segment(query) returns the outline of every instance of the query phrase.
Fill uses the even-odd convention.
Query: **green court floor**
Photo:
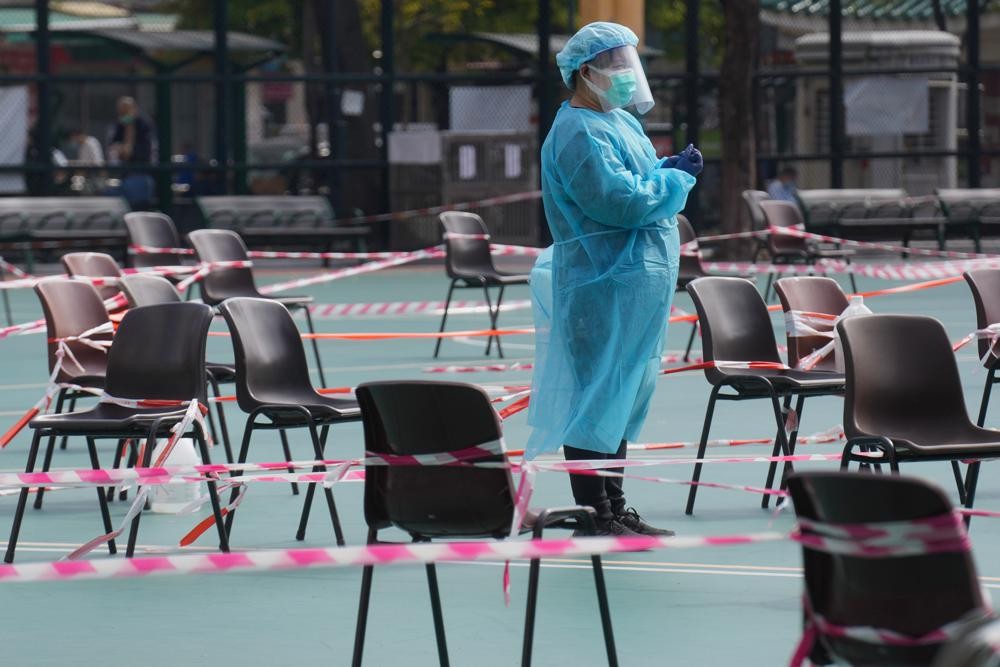
[[[343,665],[349,664],[361,574],[357,569],[324,570],[0,586],[0,663],[7,665],[142,664],[146,666],[301,663]],[[786,662],[800,633],[800,549],[790,541],[750,546],[651,552],[606,557],[606,574],[619,654],[622,665],[777,665]],[[452,664],[485,667],[519,664],[527,565],[514,563],[512,605],[504,607],[501,583],[502,563],[455,563],[438,567]],[[603,665],[603,645],[588,560],[554,558],[543,565],[536,630],[535,665]],[[433,365],[482,363],[484,344],[478,340],[446,341],[439,362],[432,361],[433,340],[369,342],[327,341],[321,343],[328,383],[333,387],[377,380],[412,378],[519,384],[529,380],[530,372],[428,375],[423,369]],[[369,665],[434,665],[437,659],[425,577],[422,566],[377,567],[365,655]],[[761,509],[758,495],[702,488],[694,517],[683,515],[686,486],[628,482],[629,501],[652,523],[675,529],[681,535],[715,535],[789,529],[794,521],[790,511],[774,517]],[[249,489],[231,537],[235,550],[333,545],[333,534],[322,504],[315,506],[306,542],[293,540],[301,503],[284,484],[258,484]],[[16,561],[53,561],[102,531],[93,490],[53,491],[41,511],[27,510]],[[441,266],[420,266],[355,277],[304,290],[322,303],[443,299],[447,286]],[[642,441],[694,441],[699,433],[710,388],[700,371],[661,378]],[[13,423],[41,394],[46,378],[43,335],[0,339],[0,423]],[[964,282],[934,290],[869,300],[875,312],[925,313],[942,319],[955,340],[976,328],[972,300]],[[773,436],[773,420],[766,402],[720,403],[713,438]],[[207,507],[192,516],[145,514],[139,539],[142,554],[175,551],[178,539],[208,512]],[[992,519],[976,519],[972,532],[976,558],[987,590],[1000,589],[1000,532]],[[325,319],[316,323],[323,331],[434,331],[436,316],[409,317]],[[362,544],[365,536],[360,483],[334,487],[348,544]],[[802,419],[802,434],[821,431],[842,422],[840,399],[808,400]],[[705,467],[704,480],[761,485],[766,464],[718,464]],[[540,473],[532,506],[566,505],[572,500],[564,474]],[[977,407],[984,377],[971,346],[958,353],[968,405]],[[359,456],[363,448],[360,424],[334,428],[328,451],[331,456]],[[986,464],[980,482],[977,506],[1000,511],[1000,480]],[[23,470],[30,436],[26,431],[0,453],[0,470]],[[251,461],[278,461],[282,455],[276,434],[262,432],[252,442]],[[903,472],[933,479],[955,496],[947,463],[906,466]],[[55,468],[89,468],[83,441],[71,441],[68,451],[56,453]],[[16,322],[40,317],[40,309],[30,290],[12,294]],[[507,446],[518,449],[529,435],[524,412],[505,423]],[[507,361],[532,359],[531,337],[507,338]],[[16,498],[0,496],[0,541],[5,541]],[[485,314],[451,317],[454,329],[485,328]],[[275,282],[302,272],[280,267],[262,269],[259,283]],[[711,455],[767,455],[768,445],[712,450]],[[501,326],[531,325],[529,309],[504,313]],[[687,340],[689,324],[671,328],[667,348],[679,350]],[[689,480],[690,465],[657,467],[652,474]],[[241,437],[243,416],[233,403],[227,407],[233,439]],[[306,437],[291,431],[295,458],[311,459]],[[209,356],[226,359],[228,340],[212,338]],[[801,452],[837,453],[837,444],[802,446]],[[214,550],[213,533],[207,532],[191,550]],[[693,449],[654,454],[665,459],[693,456]],[[116,524],[128,506],[118,501],[111,506]],[[675,305],[693,311],[687,294],[679,294]],[[833,462],[802,465],[801,469],[834,469]],[[527,298],[527,288],[512,289],[509,299]],[[111,442],[101,452],[103,463],[111,464]],[[864,279],[862,290],[889,285]],[[1000,405],[987,424],[999,426]]]

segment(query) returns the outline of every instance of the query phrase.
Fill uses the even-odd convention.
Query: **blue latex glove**
[[[702,156],[699,150],[694,147],[693,144],[689,144],[679,156],[674,168],[682,170],[693,176],[700,174],[704,166]]]
[[[675,155],[666,158],[660,167],[665,168],[675,168],[677,163],[680,159],[681,155]]]

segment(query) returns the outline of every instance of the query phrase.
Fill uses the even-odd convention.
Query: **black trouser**
[[[599,518],[606,520],[624,512],[625,502],[622,477],[607,477],[583,474],[570,474],[570,482],[575,502],[579,505],[594,507]],[[627,441],[622,440],[617,451],[611,454],[567,446],[563,447],[566,460],[579,460],[626,459]],[[612,468],[610,472],[623,473],[625,468]]]

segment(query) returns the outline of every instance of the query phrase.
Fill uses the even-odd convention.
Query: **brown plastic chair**
[[[767,229],[767,222],[763,211],[760,206],[760,202],[770,200],[770,196],[766,191],[756,190],[744,190],[741,195],[747,210],[752,230],[758,231]],[[767,250],[767,237],[758,237],[751,261],[756,262],[760,254]]]
[[[843,259],[850,265],[850,259],[854,254],[852,250],[834,249],[820,249],[806,239],[799,237],[776,233],[772,233],[767,238],[767,248],[774,264],[805,264],[811,266],[824,259]],[[774,200],[764,200],[758,204],[764,214],[768,227],[804,228],[804,218],[798,205],[791,202]],[[765,294],[765,301],[769,300],[774,274],[769,272]],[[854,273],[849,273],[852,291],[857,293],[857,288]]]
[[[975,304],[978,329],[985,329],[991,325],[1000,323],[1000,269],[981,269],[965,272],[963,276],[971,289]],[[979,338],[978,343],[978,353],[987,371],[977,422],[978,426],[984,426],[990,401],[992,386],[998,382],[997,371],[1000,366],[1000,346],[993,350],[991,342],[988,338]]]
[[[781,303],[783,312],[800,311],[819,313],[838,316],[848,307],[848,300],[837,282],[829,277],[785,277],[776,281],[774,287]],[[797,367],[801,359],[829,343],[831,339],[819,336],[791,337],[786,335],[788,363],[793,368]],[[836,371],[835,353],[832,352],[814,366],[812,370]],[[819,331],[832,331],[834,323],[832,319],[827,326],[820,323],[811,326]]]
[[[181,303],[183,299],[172,283],[162,276],[149,274],[132,274],[121,278],[120,286],[128,301],[130,308],[134,308],[165,303]],[[215,397],[222,396],[220,385],[234,383],[236,378],[235,364],[206,361],[206,371],[209,384]],[[220,401],[215,404],[219,427],[218,432],[211,411],[208,415],[210,428],[214,438],[222,442],[228,464],[234,462],[223,403]]]
[[[90,252],[77,252],[66,254],[61,257],[61,261],[68,275],[73,276],[100,278],[120,278],[123,274],[119,264],[109,255],[104,253]],[[96,289],[104,300],[115,297],[121,292],[117,286],[101,286]]]
[[[488,307],[491,330],[496,328],[505,288],[512,285],[527,285],[529,276],[525,274],[509,274],[496,269],[493,263],[489,238],[474,238],[488,236],[488,230],[481,217],[473,213],[452,211],[441,213],[439,217],[446,233],[446,272],[451,281],[440,326],[439,333],[444,332],[453,291],[457,289],[482,289]],[[485,353],[489,356],[495,339],[499,357],[504,357],[499,336],[490,336]],[[498,287],[499,291],[494,308],[489,291],[489,287]],[[438,357],[442,341],[439,337],[435,345],[434,358]]]
[[[482,538],[503,539],[510,535],[514,518],[515,488],[508,469],[442,466],[388,466],[366,465],[364,508],[369,544],[377,544],[379,531],[392,527],[405,531],[414,542],[427,542],[441,538]],[[364,425],[366,451],[376,454],[411,455],[452,452],[503,440],[500,423],[487,395],[478,387],[461,383],[418,381],[364,383],[356,389]],[[591,532],[594,528],[594,508],[580,506],[529,512],[521,528],[539,539],[546,527],[569,527]],[[608,662],[618,665],[600,556],[591,557]],[[534,558],[530,564],[522,666],[531,662],[540,561]],[[440,664],[449,664],[435,564],[426,565]],[[363,573],[353,665],[361,665],[374,567],[365,566]],[[500,453],[479,458],[477,462],[500,463],[507,459]]]
[[[802,548],[806,594],[815,612],[833,624],[850,627],[867,626],[918,637],[967,617],[989,605],[984,601],[972,553],[960,552],[910,556],[870,558],[836,554]],[[788,487],[798,517],[830,524],[898,522],[945,515],[953,511],[952,505],[938,487],[914,478],[851,473],[798,473],[789,478]],[[916,646],[890,646],[820,633],[810,658],[814,664],[829,664],[832,657],[840,664],[875,666],[929,665],[943,644]]]
[[[315,330],[309,307],[313,301],[313,297],[292,295],[276,296],[269,296],[260,293],[257,289],[251,268],[227,268],[210,272],[200,283],[202,297],[205,303],[214,306],[218,306],[228,299],[236,297],[247,297],[271,300],[281,304],[290,309],[301,309],[305,314],[308,332],[315,334]],[[234,231],[220,229],[203,229],[191,232],[187,237],[189,242],[196,252],[198,259],[203,262],[228,261],[243,261],[248,259],[247,247],[240,236]],[[321,387],[327,386],[317,339],[311,341]]]
[[[957,461],[1000,457],[1000,433],[977,426],[968,418],[958,367],[947,333],[940,322],[928,316],[871,315],[850,318],[837,324],[844,352],[847,384],[844,407],[844,430],[848,440],[841,463],[843,469],[853,462],[865,465],[872,461],[864,456],[867,451],[881,452],[882,460],[896,473],[900,462],[923,461]],[[980,463],[970,463],[964,482],[955,467],[955,476],[960,498],[969,509],[973,506]]]
[[[702,336],[703,357],[706,362],[767,362],[782,363],[767,307],[753,283],[746,279],[725,277],[707,277],[694,280],[687,287],[697,310]],[[792,398],[796,399],[795,411],[800,424],[806,396],[841,395],[844,389],[844,375],[819,371],[802,371],[790,369],[744,369],[709,367],[705,369],[706,378],[712,386],[699,445],[697,458],[704,458],[716,402],[720,400],[737,401],[759,399],[770,399],[777,430],[772,456],[794,453],[798,429],[797,425],[786,437],[785,418],[791,407]],[[691,486],[685,512],[692,515],[698,488],[696,484]],[[771,489],[777,465],[771,462],[765,486]],[[692,482],[700,481],[702,464],[696,462]],[[782,483],[792,469],[791,463],[785,463]],[[761,507],[767,507],[770,495],[764,494]],[[730,389],[733,393],[723,393],[722,389]]]
[[[137,308],[127,311],[120,324],[108,356],[106,392],[116,398],[185,401],[195,399],[206,406],[205,352],[207,332],[212,319],[211,309],[204,304],[176,303]],[[107,402],[101,402],[89,410],[35,417],[29,424],[34,433],[26,467],[27,473],[34,470],[41,438],[65,435],[86,437],[92,468],[100,469],[95,441],[101,439],[146,441],[140,466],[149,467],[158,438],[168,437],[172,428],[183,419],[187,407],[148,407],[134,408]],[[20,493],[4,562],[12,562],[29,489],[25,488]],[[228,551],[228,543],[215,482],[207,482],[219,534],[221,550]],[[183,437],[195,437],[204,463],[210,463],[208,446],[201,429],[194,425]],[[112,531],[104,487],[97,487],[104,528],[108,532]],[[141,513],[132,520],[126,556],[133,556]],[[115,553],[116,546],[113,540],[108,543],[109,553]]]
[[[682,250],[679,267],[676,289],[678,291],[684,290],[689,282],[698,278],[708,276],[701,264],[700,250],[694,245],[695,255],[687,254]],[[683,214],[677,214],[679,241],[683,249],[684,244],[689,243],[697,239],[693,226]],[[684,363],[689,361],[691,349],[698,330],[698,322],[693,322],[683,358]]]
[[[159,248],[177,248],[181,247],[180,237],[172,219],[163,213],[142,211],[127,213],[124,218],[130,245],[143,246]],[[169,265],[179,265],[184,256],[170,253],[137,253],[129,252],[129,258],[132,267],[149,267]]]

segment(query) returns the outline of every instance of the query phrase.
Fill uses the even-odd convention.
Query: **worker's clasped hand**
[[[699,150],[690,144],[679,155],[667,159],[667,165],[686,172],[693,176],[700,174],[704,167],[702,155]],[[674,160],[673,164],[669,163]]]

